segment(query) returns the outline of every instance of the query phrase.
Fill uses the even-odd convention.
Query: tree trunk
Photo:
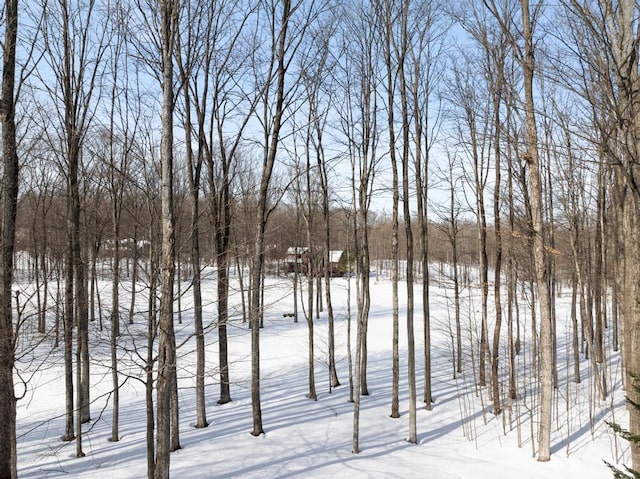
[[[82,447],[83,432],[82,427],[83,423],[82,418],[82,407],[77,407],[75,411],[76,417],[76,457],[80,458],[85,456]],[[78,385],[82,384],[82,366],[81,368],[82,360],[82,342],[78,339],[76,346],[76,380]],[[80,405],[83,403],[82,392],[82,388],[77,386],[76,390],[77,404]]]
[[[308,289],[307,294],[307,307],[306,316],[308,331],[308,392],[307,397],[314,400],[317,400],[317,395],[315,387],[315,363],[314,340],[314,321],[313,317],[314,287],[314,277],[313,279],[314,270],[310,263],[307,275],[307,285]],[[311,236],[309,233],[309,240]]]
[[[499,365],[499,357],[500,335],[502,323],[502,298],[501,294],[502,286],[502,241],[500,209],[501,165],[501,159],[500,146],[495,146],[495,162],[494,166],[495,174],[495,179],[493,203],[494,228],[495,248],[494,281],[495,321],[494,327],[492,351],[492,379],[493,413],[496,415],[501,413],[502,409],[500,394]],[[500,133],[500,109],[499,100],[495,100],[494,104],[495,126],[495,145],[499,145]]]
[[[82,423],[90,422],[90,374],[89,351],[89,323],[88,304],[87,271],[86,264],[81,252],[82,251],[80,237],[80,203],[79,197],[75,207],[79,210],[73,215],[77,218],[74,220],[77,230],[74,236],[76,237],[76,262],[75,298],[77,306],[76,317],[78,329],[78,346],[80,351],[79,358],[80,362],[78,366],[82,373],[78,376],[80,380],[78,384],[80,391],[79,397],[81,401],[77,406],[80,410],[80,416]]]
[[[222,177],[219,184],[217,196],[214,196],[214,234],[216,250],[217,293],[218,307],[218,327],[220,382],[220,396],[217,404],[225,404],[231,401],[229,368],[228,359],[228,342],[227,327],[229,304],[229,263],[231,223],[230,174],[230,159],[226,153],[222,151]],[[209,162],[209,178],[210,188],[215,192],[212,171],[214,162]]]
[[[11,289],[13,281],[13,266],[15,246],[17,200],[19,181],[19,167],[16,134],[14,92],[16,53],[16,40],[18,28],[18,0],[6,0],[4,12],[5,18],[5,37],[3,45],[3,60],[0,121],[2,144],[3,168],[2,191],[0,197],[2,201],[2,260],[0,267],[2,282],[2,299],[0,309],[0,382],[3,386],[0,395],[0,470],[0,478],[17,479],[16,401],[13,372],[15,358],[14,351],[14,337]]]
[[[531,197],[532,252],[534,263],[540,321],[540,420],[538,432],[538,461],[549,461],[551,452],[550,442],[553,392],[553,354],[552,327],[549,308],[550,298],[544,243],[543,203],[542,186],[538,150],[538,144],[533,95],[534,59],[534,45],[529,6],[529,0],[521,0],[521,14],[522,12],[524,50],[521,62],[524,78],[524,102],[526,129],[526,146],[525,159],[528,165]]]
[[[306,177],[306,211],[305,215],[307,252],[308,252],[307,271],[307,305],[306,318],[308,330],[308,386],[309,390],[307,395],[310,399],[317,400],[317,395],[315,387],[315,362],[314,339],[314,319],[313,315],[314,311],[314,277],[316,273],[315,262],[315,253],[313,245],[313,208],[311,194],[312,183],[311,180],[311,158],[309,144],[310,138],[307,138],[305,154],[307,159],[305,179]]]
[[[62,441],[70,441],[75,438],[74,415],[73,355],[74,300],[73,285],[74,278],[73,269],[73,252],[71,234],[71,204],[68,200],[67,211],[67,244],[65,253],[64,268],[64,309],[63,316],[64,367],[65,385],[65,430]]]
[[[402,4],[401,19],[400,45],[395,45],[398,68],[398,76],[400,84],[400,92],[402,123],[402,175],[403,213],[405,230],[407,266],[406,271],[407,303],[406,319],[407,335],[407,366],[409,401],[409,433],[408,442],[417,444],[417,435],[416,402],[417,396],[416,379],[414,313],[414,245],[409,197],[411,198],[409,174],[411,160],[410,149],[411,136],[410,131],[410,121],[408,103],[407,77],[405,71],[405,62],[409,41],[407,27],[409,14],[408,1]]]
[[[352,326],[351,303],[351,273],[352,275],[351,266],[351,258],[348,258],[347,287],[347,353],[348,367],[349,389],[349,402],[354,402],[354,373],[352,347]]]
[[[326,160],[324,153],[322,138],[322,127],[316,122],[317,147],[318,170],[319,168],[322,191],[322,206],[324,226],[324,266],[325,298],[327,310],[328,332],[329,375],[330,389],[340,386],[336,368],[335,349],[335,333],[333,307],[331,296],[331,274],[330,270],[331,246],[330,211],[328,180]]]
[[[573,369],[574,383],[577,384],[581,382],[580,367],[579,332],[577,317],[577,303],[578,283],[576,271],[572,275],[572,287],[571,310],[572,336],[572,343]]]
[[[178,389],[177,370],[174,365],[171,372],[172,376],[171,381],[171,396],[170,400],[171,406],[171,446],[170,451],[173,452],[181,449],[179,429],[179,398]]]
[[[150,249],[149,286],[147,329],[147,351],[145,369],[146,373],[145,384],[146,412],[146,441],[147,463],[147,475],[148,479],[155,479],[155,457],[154,434],[155,428],[154,405],[154,346],[157,333],[157,303],[156,299],[157,295],[157,266],[158,262],[156,257],[154,240]]]
[[[428,187],[429,147],[428,140],[425,135],[423,146],[423,136],[428,130],[429,119],[428,114],[428,100],[422,107],[419,103],[419,81],[417,74],[413,84],[414,98],[413,108],[415,135],[415,176],[418,226],[420,234],[420,242],[422,277],[423,324],[424,360],[424,386],[423,401],[427,410],[431,410],[433,401],[431,379],[431,340],[429,283],[430,279],[429,260],[429,240],[428,235],[429,231],[428,218]],[[423,160],[423,149],[425,152]],[[418,69],[419,65],[413,68]]]
[[[96,318],[96,299],[99,294],[97,287],[98,278],[97,277],[97,260],[100,249],[100,240],[96,239],[91,250],[90,282],[89,297],[89,322],[95,322]]]
[[[251,434],[254,436],[259,436],[264,433],[262,422],[262,414],[260,394],[260,345],[259,338],[261,306],[260,295],[261,273],[263,265],[263,256],[265,224],[266,221],[262,215],[265,214],[266,206],[260,205],[260,217],[256,219],[257,223],[256,230],[254,259],[251,269],[250,287],[251,295],[249,309],[249,325],[251,332],[251,390],[252,410],[253,428]],[[268,183],[263,174],[263,179],[265,194],[260,196],[262,203],[262,197],[266,203],[266,191]]]
[[[111,442],[119,441],[119,388],[118,369],[117,348],[118,328],[120,315],[119,300],[120,264],[119,216],[118,209],[117,200],[114,200],[112,216],[113,226],[114,243],[112,281],[112,300],[110,349],[111,353],[111,369],[113,394]]]
[[[360,422],[361,390],[361,384],[362,380],[361,376],[362,368],[362,359],[361,361],[363,336],[362,327],[362,319],[359,313],[357,317],[356,338],[356,345],[354,363],[354,384],[353,399],[354,407],[352,441],[352,453],[359,454],[360,450],[360,430],[359,426]]]
[[[399,333],[399,206],[399,182],[394,114],[395,102],[395,75],[392,58],[392,38],[393,34],[392,13],[388,4],[385,4],[384,17],[385,38],[384,49],[386,69],[386,77],[389,147],[389,156],[391,164],[392,178],[392,185],[391,254],[392,267],[391,271],[392,295],[392,390],[390,418],[400,418],[399,392],[400,376]]]
[[[227,331],[228,309],[228,299],[229,283],[228,274],[229,270],[227,257],[229,253],[224,253],[224,259],[220,258],[220,254],[218,254],[218,267],[217,271],[218,285],[218,326],[219,348],[220,386],[220,397],[217,404],[225,404],[231,401],[229,367],[228,360],[228,342]]]
[[[484,187],[481,177],[481,160],[476,146],[474,149],[474,169],[476,189],[477,213],[477,227],[479,258],[479,265],[481,297],[481,327],[479,357],[479,386],[486,386],[486,364],[489,353],[488,336],[488,297],[489,293],[488,282],[488,263],[487,240],[487,230],[486,211],[484,203]],[[500,326],[497,322],[495,326]],[[494,331],[494,340],[496,336]]]
[[[640,346],[640,303],[637,299],[640,295],[640,285],[635,279],[640,277],[640,249],[637,244],[640,233],[640,222],[637,218],[640,214],[637,204],[638,199],[629,195],[626,199],[624,210],[624,221],[623,230],[625,246],[624,267],[625,282],[624,287],[624,325],[623,348],[626,359],[627,386],[626,391],[629,400],[637,404],[640,399],[640,383],[638,373],[640,369],[640,357],[638,353]],[[633,434],[637,434],[640,429],[640,414],[635,407],[629,405],[629,431]],[[640,465],[640,444],[630,440],[633,468],[638,471]]]
[[[192,288],[194,305],[194,331],[196,346],[196,428],[203,428],[208,426],[205,403],[205,350],[203,326],[203,315],[201,281],[201,267],[199,235],[199,226],[200,220],[199,203],[201,172],[203,158],[202,145],[199,144],[196,162],[194,159],[194,154],[192,144],[191,102],[189,82],[189,76],[182,67],[181,56],[177,54],[180,64],[181,74],[184,87],[183,92],[185,107],[185,113],[184,126],[189,188],[191,203],[191,250],[190,259],[193,272]]]
[[[131,298],[129,310],[129,316],[128,320],[129,324],[133,324],[136,308],[136,300],[137,284],[139,272],[139,263],[138,265],[139,257],[138,245],[137,230],[137,226],[134,226],[134,230],[133,237],[134,246],[132,260],[131,285]]]
[[[357,333],[360,338],[360,356],[359,358],[361,365],[358,376],[359,378],[359,386],[361,394],[365,396],[369,394],[367,382],[367,362],[368,354],[367,347],[368,321],[370,306],[370,260],[368,236],[368,216],[366,203],[370,202],[366,192],[360,192],[360,207],[358,214],[360,218],[359,222],[362,228],[360,235],[362,242],[360,246],[360,264],[359,268],[360,296],[358,312],[359,322],[358,332]]]
[[[275,78],[276,89],[273,110],[273,115],[268,144],[265,148],[258,197],[258,204],[255,219],[254,256],[251,271],[251,293],[249,319],[251,330],[251,367],[252,373],[251,390],[253,425],[252,435],[258,436],[264,433],[262,422],[262,412],[260,398],[260,360],[259,331],[263,316],[261,296],[264,259],[265,231],[268,218],[269,208],[268,200],[270,183],[275,163],[284,111],[285,87],[285,81],[288,65],[285,60],[288,43],[287,35],[292,6],[290,0],[283,0],[282,5],[281,19],[277,21],[273,18],[280,28],[280,32],[272,32],[277,39],[277,43],[273,45],[276,65]],[[269,106],[265,102],[265,109]]]
[[[160,306],[158,332],[159,337],[157,379],[157,411],[156,418],[157,426],[155,471],[154,475],[155,479],[168,479],[170,471],[171,429],[171,399],[176,367],[176,358],[173,310],[175,265],[175,239],[173,189],[173,112],[175,107],[173,92],[173,59],[175,26],[178,14],[178,6],[175,0],[160,0],[161,39],[160,44],[162,59],[162,130],[160,154],[161,158],[161,221],[162,243]]]
[[[35,291],[37,311],[37,317],[38,333],[43,334],[46,328],[46,323],[45,319],[46,315],[43,305],[43,301],[42,284],[40,276],[42,270],[40,262],[44,255],[39,252],[40,247],[36,239],[36,226],[37,216],[35,213],[34,216],[31,230],[34,261],[34,269]]]

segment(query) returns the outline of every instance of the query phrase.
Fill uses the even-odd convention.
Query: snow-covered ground
[[[476,341],[480,315],[478,291],[472,287],[463,290],[462,319],[465,338],[464,372],[453,379],[451,337],[454,322],[451,284],[435,282],[432,287],[433,369],[434,406],[429,412],[418,402],[418,445],[408,443],[408,400],[406,374],[406,318],[401,310],[401,419],[391,419],[391,282],[385,278],[372,280],[372,302],[369,327],[368,381],[370,395],[362,398],[359,454],[351,453],[353,406],[349,401],[347,349],[347,278],[333,278],[332,292],[336,323],[339,388],[329,391],[326,316],[316,320],[316,374],[317,402],[307,398],[307,326],[301,309],[298,324],[286,315],[293,311],[290,278],[267,278],[265,326],[261,331],[262,407],[265,435],[253,438],[250,393],[250,331],[234,313],[229,334],[232,403],[218,406],[217,359],[217,332],[212,326],[207,334],[207,428],[195,429],[195,355],[189,290],[181,299],[183,324],[176,324],[178,350],[181,449],[171,455],[172,477],[180,478],[236,477],[241,478],[381,478],[393,477],[472,478],[597,478],[612,477],[603,460],[615,463],[628,460],[628,445],[616,437],[604,420],[627,423],[617,354],[608,358],[607,378],[614,389],[605,402],[595,401],[589,362],[581,361],[583,383],[575,385],[566,352],[571,330],[568,311],[569,293],[557,297],[559,386],[555,394],[551,462],[539,463],[534,459],[537,429],[536,382],[527,368],[530,342],[527,338],[518,361],[518,401],[506,403],[503,415],[493,416],[489,388],[476,388],[477,350],[471,347],[471,340]],[[140,382],[146,321],[141,313],[133,326],[123,332],[120,351],[122,376],[120,425],[121,441],[110,442],[111,418],[108,321],[103,332],[92,322],[91,423],[84,425],[84,458],[75,458],[75,444],[60,441],[64,428],[64,391],[62,350],[52,351],[49,339],[30,351],[25,340],[18,367],[27,384],[24,398],[18,403],[18,459],[20,478],[73,477],[144,478],[146,474],[144,385]],[[416,285],[416,322],[419,399],[423,391],[421,294]],[[204,280],[205,324],[215,321],[215,280]],[[530,318],[521,317],[522,337],[530,338]],[[102,305],[108,304],[109,286],[105,281],[102,286]],[[506,353],[501,355],[501,367],[506,389]],[[352,279],[353,309],[355,313],[355,283]],[[121,304],[129,304],[125,292]],[[141,310],[146,300],[140,295]]]

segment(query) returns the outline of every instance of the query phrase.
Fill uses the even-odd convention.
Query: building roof
[[[291,256],[295,255],[299,255],[303,254],[307,252],[309,248],[307,247],[299,246],[297,247],[289,247],[287,250],[286,254]]]
[[[343,252],[342,250],[331,250],[329,253],[329,259],[330,263],[336,263],[340,262]]]

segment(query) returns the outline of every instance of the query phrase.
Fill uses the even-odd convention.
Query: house
[[[291,273],[296,272],[306,275],[310,269],[312,259],[311,250],[307,247],[288,247],[286,254],[286,272]],[[345,276],[349,270],[349,253],[345,250],[331,250],[329,253],[329,275],[332,277],[340,277]],[[324,274],[324,258],[320,252],[318,252],[315,261],[320,261],[314,269],[316,273],[321,276]]]
[[[349,254],[344,250],[331,250],[329,253],[329,273],[331,277],[341,277],[345,275],[348,271],[349,263],[348,265],[348,260]]]
[[[298,272],[305,275],[309,268],[310,255],[308,247],[296,246],[298,247],[288,247],[286,254],[286,272],[289,273]]]
[[[129,257],[134,257],[134,255],[142,256],[146,256],[149,254],[150,242],[146,240],[136,240],[132,238],[126,238],[119,240],[119,253],[122,258]],[[115,249],[115,241],[111,239],[106,239],[102,248],[102,254],[106,256],[112,256]]]

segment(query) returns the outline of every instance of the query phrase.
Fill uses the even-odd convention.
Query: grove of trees
[[[454,0],[4,0],[2,12],[1,162],[0,361],[0,397],[0,478],[18,477],[16,416],[19,362],[44,346],[64,357],[65,427],[60,440],[75,441],[76,456],[83,457],[83,426],[92,421],[91,345],[100,338],[110,347],[112,442],[118,442],[122,356],[132,323],[145,323],[145,343],[136,342],[135,364],[145,388],[148,478],[168,478],[171,453],[181,447],[175,325],[182,322],[181,290],[192,296],[197,428],[207,428],[206,344],[218,342],[217,373],[220,405],[233,401],[228,361],[230,274],[232,268],[242,296],[241,322],[250,332],[252,436],[269,430],[261,411],[260,331],[263,327],[265,275],[284,274],[287,248],[304,247],[306,264],[292,273],[296,289],[306,276],[303,310],[308,332],[308,398],[316,401],[314,321],[326,313],[329,326],[328,363],[331,387],[348,386],[353,408],[353,453],[360,452],[360,408],[368,395],[367,326],[371,309],[370,280],[387,270],[393,284],[391,417],[400,418],[401,370],[408,387],[408,442],[417,443],[416,408],[432,409],[430,275],[436,265],[451,277],[452,375],[475,367],[478,388],[490,399],[493,415],[504,414],[504,404],[517,399],[518,356],[526,349],[536,382],[538,413],[535,450],[538,462],[551,460],[550,438],[558,378],[556,298],[561,290],[571,290],[572,381],[581,382],[580,361],[588,358],[600,401],[609,396],[607,356],[621,349],[626,394],[632,403],[640,403],[640,106],[640,7],[632,0]],[[339,377],[336,365],[330,251],[344,251],[343,273],[354,276],[354,330],[349,329],[349,377]],[[463,364],[460,288],[470,285],[473,269],[482,300],[473,365]],[[215,318],[203,314],[202,273],[213,268],[217,282]],[[526,335],[519,321],[524,296],[530,299],[531,331]],[[33,294],[24,299],[12,288],[17,276],[33,285]],[[640,409],[629,408],[629,432],[640,435]],[[632,467],[640,470],[640,445],[631,442]],[[406,365],[399,357],[401,327],[406,329]],[[110,282],[109,298],[100,297],[98,281]],[[148,300],[144,311],[138,307],[142,287]]]

